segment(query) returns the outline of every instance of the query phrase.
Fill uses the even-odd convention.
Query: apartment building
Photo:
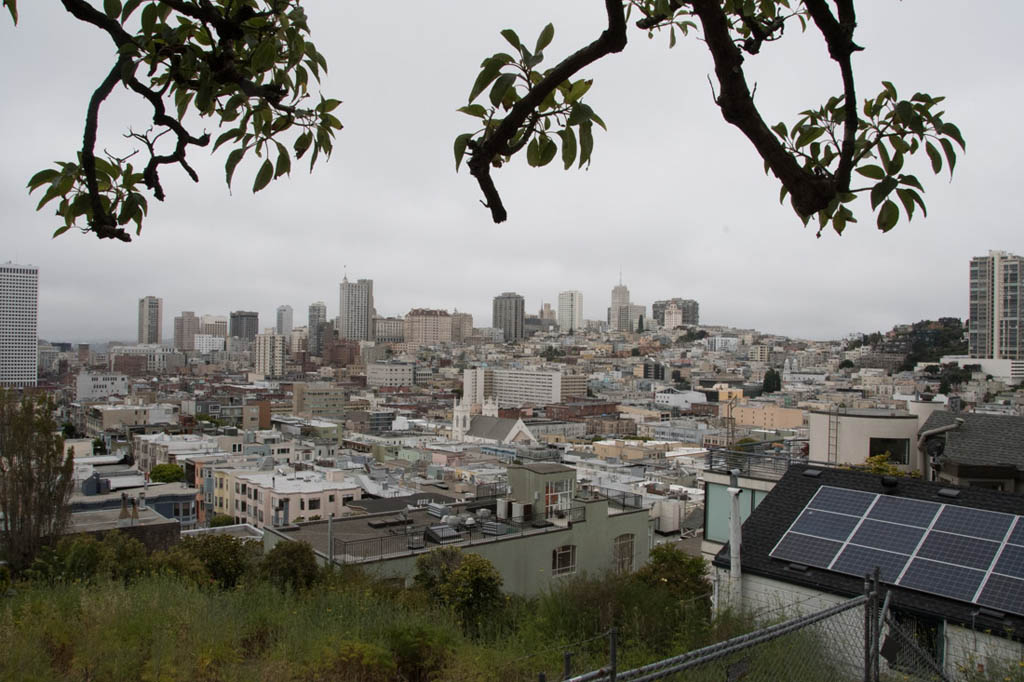
[[[452,317],[446,310],[426,309],[413,309],[406,316],[404,322],[404,340],[407,345],[413,347],[436,345],[452,342]]]
[[[8,262],[0,265],[0,386],[15,387],[28,387],[37,385],[39,351],[37,329],[38,301],[38,270],[35,266],[19,265]]]
[[[129,392],[129,379],[126,375],[117,373],[98,373],[83,371],[78,374],[76,381],[76,400],[81,401],[99,400],[112,396],[127,396]]]
[[[379,362],[367,364],[366,377],[367,386],[372,388],[414,386],[415,382],[416,364],[411,362]]]
[[[539,369],[535,370],[490,368],[468,368],[464,370],[463,395],[471,404],[483,404],[486,398],[494,398],[500,406],[517,406],[527,403],[539,405],[564,402],[573,398],[585,397],[587,392],[587,377],[556,370]]]

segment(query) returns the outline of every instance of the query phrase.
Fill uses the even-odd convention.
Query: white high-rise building
[[[970,264],[969,289],[969,315],[968,336],[970,357],[1015,360],[1024,360],[1024,258],[1002,251],[990,251],[988,256],[973,257]]]
[[[360,279],[355,282],[349,282],[346,275],[339,286],[339,336],[344,339],[363,340],[373,340],[373,319],[375,315],[373,295],[373,279]]]
[[[138,344],[160,344],[162,339],[162,299],[154,296],[148,296],[139,299],[138,318]]]
[[[574,290],[559,292],[558,301],[558,323],[560,331],[570,333],[578,331],[583,328],[583,297],[582,292]]]
[[[258,334],[255,339],[254,363],[257,372],[268,378],[276,378],[282,376],[284,372],[284,362],[287,339],[284,335],[268,333],[269,334]]]
[[[8,262],[0,265],[0,386],[13,387],[36,386],[38,378],[38,346],[37,325],[38,303],[38,268],[34,266],[18,265]]]
[[[290,336],[293,326],[293,308],[289,305],[282,305],[277,308],[276,313],[276,325],[275,330],[278,335],[286,336]]]

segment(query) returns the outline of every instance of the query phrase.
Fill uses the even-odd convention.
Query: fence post
[[[610,665],[609,678],[609,682],[616,682],[617,672],[617,627],[612,627],[609,632],[609,661]]]
[[[873,582],[872,617],[874,625],[872,644],[872,668],[873,680],[877,682],[880,678],[880,661],[881,633],[882,621],[881,623],[882,612],[880,578],[880,569],[876,566],[873,576]]]
[[[571,678],[572,668],[572,651],[565,651],[563,655],[563,680]]]
[[[864,682],[872,682],[872,672],[873,668],[871,660],[871,633],[872,629],[871,588],[870,580],[865,575],[864,584],[864,591],[868,599],[864,604],[864,619],[863,623],[864,631]]]

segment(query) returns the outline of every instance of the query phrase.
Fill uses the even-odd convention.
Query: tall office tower
[[[375,313],[373,295],[373,280],[367,279],[360,279],[355,282],[349,282],[346,275],[339,286],[339,324],[338,329],[340,338],[358,340],[373,340],[373,320]]]
[[[138,327],[138,344],[160,344],[162,337],[162,298],[147,296],[139,300]]]
[[[286,336],[290,336],[293,326],[293,308],[289,305],[282,305],[277,308],[276,313],[276,325],[275,330],[278,335]]]
[[[583,327],[583,316],[582,312],[583,300],[582,292],[573,290],[559,293],[558,300],[558,323],[560,331],[571,333],[581,330]]]
[[[285,353],[288,337],[278,334],[267,333],[256,335],[255,340],[254,362],[257,372],[269,378],[276,378],[284,375],[284,363]]]
[[[252,340],[257,334],[259,330],[258,321],[258,313],[251,311],[235,311],[230,313],[229,336]]]
[[[327,312],[326,303],[319,301],[311,304],[308,309],[308,320],[307,329],[308,333],[307,344],[307,350],[311,356],[321,356],[323,346],[322,325],[326,324],[327,318]]]
[[[506,342],[525,338],[524,321],[524,298],[520,295],[513,292],[505,292],[493,298],[492,319],[492,327],[503,330],[504,338]]]
[[[629,311],[630,296],[628,288],[622,284],[620,275],[620,283],[613,288],[611,294],[611,304],[608,310],[608,322],[611,329],[619,331],[631,331],[629,327],[629,320],[630,316]]]
[[[541,320],[557,321],[557,314],[556,310],[552,309],[550,303],[543,303],[538,315]]]
[[[473,319],[471,314],[467,313],[461,313],[456,310],[452,315],[451,326],[452,341],[457,342],[461,342],[473,335]]]
[[[200,319],[200,333],[227,339],[228,333],[228,320],[225,316],[209,315],[203,315]]]
[[[181,315],[174,318],[174,337],[173,341],[175,350],[190,351],[195,349],[195,336],[201,332],[200,320],[192,311],[183,311]]]
[[[1024,359],[1024,258],[1001,251],[990,251],[988,256],[972,258],[970,265],[969,314],[968,336],[969,342],[969,355],[974,358],[986,358],[1019,360]]]
[[[681,321],[673,326],[686,325],[695,325],[699,324],[699,305],[697,301],[689,299],[677,298],[657,301],[652,304],[652,317],[660,326],[667,327],[671,327],[666,321],[665,314],[670,305],[675,305],[681,316]]]
[[[36,385],[38,378],[38,343],[37,326],[38,304],[38,268],[34,266],[19,265],[9,262],[0,264],[0,386],[11,387],[27,387]]]

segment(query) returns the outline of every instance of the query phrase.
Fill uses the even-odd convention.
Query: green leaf
[[[277,162],[274,173],[274,179],[290,173],[291,165],[291,160],[286,148],[282,144],[278,143],[278,155]]]
[[[943,164],[941,155],[934,145],[929,140],[925,145],[926,152],[930,159],[933,171],[936,175],[940,172]]]
[[[787,128],[784,122],[780,122],[770,129],[777,134],[781,139],[785,140],[788,136]]]
[[[915,206],[914,191],[909,189],[899,188],[896,191],[899,198],[904,207],[905,211],[907,215],[908,221],[912,221]]]
[[[251,67],[254,72],[259,73],[263,73],[272,67],[276,60],[277,54],[277,45],[275,39],[267,39],[260,44],[254,51],[251,60]]]
[[[538,167],[540,158],[540,144],[537,138],[533,138],[527,146],[527,162],[532,167]]]
[[[885,172],[880,166],[870,164],[861,166],[855,169],[858,173],[868,178],[876,180],[880,180],[885,177]]]
[[[238,148],[231,151],[228,156],[225,166],[226,176],[226,182],[229,188],[230,188],[234,171],[236,167],[243,157],[246,151],[246,148]]]
[[[319,106],[320,110],[325,113],[330,113],[340,105],[341,101],[337,99],[325,99]]]
[[[535,54],[540,52],[549,45],[554,35],[554,29],[553,24],[548,23],[542,30],[537,40],[534,51]]]
[[[486,116],[487,110],[483,105],[475,104],[471,104],[458,108],[457,111],[482,119]]]
[[[15,25],[17,25],[18,19],[18,14],[16,4],[16,0],[3,0],[3,5],[7,7]]]
[[[483,67],[476,80],[471,90],[468,101],[472,103],[480,93],[498,77],[502,64],[497,60],[489,59],[484,62]]]
[[[496,107],[502,102],[509,89],[514,85],[516,78],[515,73],[502,73],[495,81],[490,93],[490,102]]]
[[[128,0],[124,3],[120,19],[122,24],[128,19],[141,4],[143,0]]]
[[[71,225],[70,224],[66,224],[59,227],[53,232],[52,238],[56,238],[70,229]]]
[[[593,83],[593,79],[581,79],[573,83],[568,94],[565,97],[565,101],[570,104],[577,101],[589,90]]]
[[[950,178],[952,176],[956,161],[956,155],[955,150],[951,142],[946,138],[941,138],[940,143],[943,149],[949,168]]]
[[[273,165],[269,159],[265,159],[261,167],[256,176],[252,190],[254,194],[264,188],[272,179],[274,170]]]
[[[513,48],[519,50],[521,46],[521,42],[518,36],[514,30],[510,29],[505,29],[500,32],[501,34]]]
[[[104,10],[108,17],[115,19],[119,19],[122,8],[120,0],[104,0]]]
[[[158,19],[159,12],[157,4],[155,2],[146,5],[143,9],[141,16],[141,27],[144,34],[152,34],[154,31],[156,22]]]
[[[578,167],[582,168],[585,164],[589,164],[593,147],[592,124],[589,122],[579,124],[579,131],[580,153]]]
[[[952,123],[943,123],[939,132],[946,136],[951,137],[958,143],[962,150],[966,149],[964,140],[957,126]]]
[[[465,133],[456,137],[454,144],[454,152],[456,164],[456,172],[458,170],[465,152],[468,142],[472,137],[473,133]]]
[[[36,173],[29,181],[27,186],[30,188],[30,192],[33,191],[43,184],[51,182],[61,174],[56,169],[45,169]]]
[[[562,159],[565,171],[569,169],[575,161],[577,153],[577,147],[576,136],[572,129],[568,127],[558,133],[562,141]]]
[[[297,138],[293,146],[297,158],[301,158],[312,144],[313,136],[310,131],[306,131]]]
[[[896,89],[892,83],[888,81],[883,81],[882,83],[885,90],[889,97],[894,100],[898,98]]]
[[[895,226],[899,219],[899,210],[897,205],[891,200],[886,200],[882,206],[877,218],[877,226],[882,232],[887,232]]]
[[[238,138],[243,132],[239,129],[231,129],[220,135],[216,140],[212,151],[216,151],[221,145],[230,140]]]
[[[824,128],[813,126],[811,126],[800,132],[795,142],[795,147],[800,148],[814,141],[824,133]]]
[[[870,195],[872,209],[874,209],[894,190],[898,182],[893,178],[887,177],[872,187]]]
[[[913,175],[900,175],[898,179],[899,179],[900,184],[908,185],[922,191],[924,191],[923,187],[917,178]]]
[[[547,136],[542,136],[540,139],[540,149],[539,166],[545,166],[551,162],[557,153],[557,144]]]

